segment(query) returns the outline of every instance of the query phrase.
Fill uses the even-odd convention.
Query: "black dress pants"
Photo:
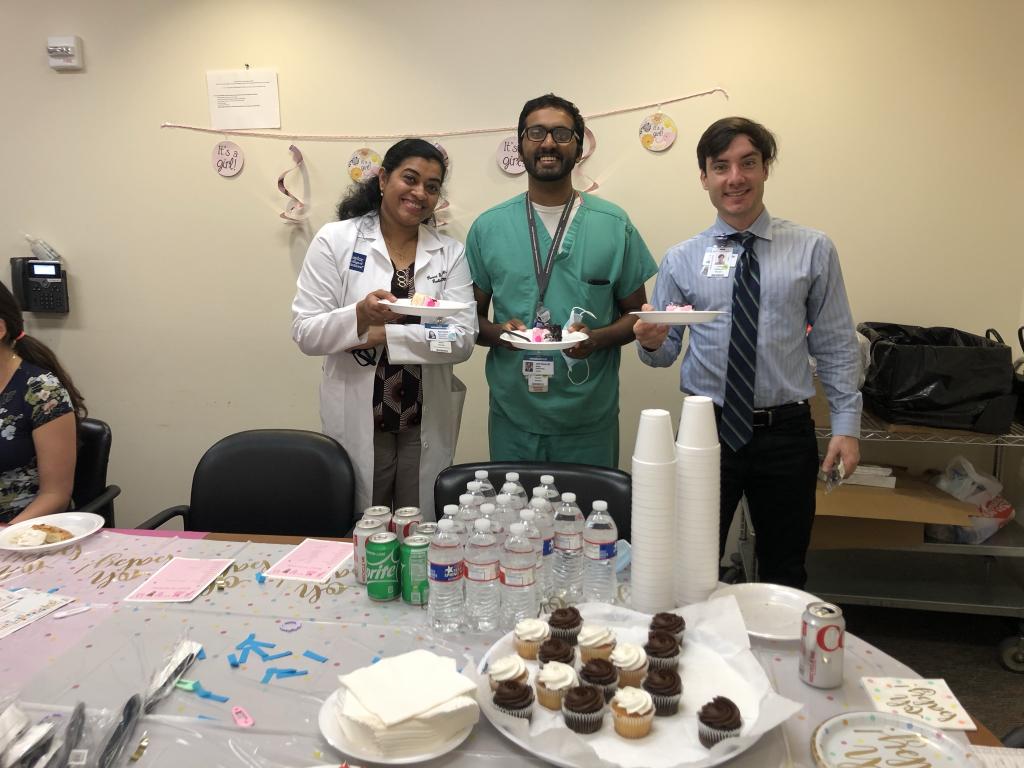
[[[720,556],[724,554],[725,543],[735,510],[742,496],[746,496],[754,529],[759,581],[803,588],[806,582],[805,560],[814,519],[816,480],[819,462],[814,427],[808,408],[792,410],[787,406],[787,415],[766,426],[755,426],[751,441],[736,453],[722,442],[721,459]]]

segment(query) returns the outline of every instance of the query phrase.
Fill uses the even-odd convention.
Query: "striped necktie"
[[[733,451],[737,451],[750,441],[753,431],[752,420],[753,416],[759,306],[760,298],[760,267],[752,246],[757,236],[748,232],[730,234],[730,238],[743,246],[734,280],[732,304],[732,319],[725,392],[719,436]]]

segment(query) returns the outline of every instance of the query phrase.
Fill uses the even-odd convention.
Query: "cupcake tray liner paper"
[[[487,672],[490,661],[515,653],[512,632],[502,637],[488,650],[478,667],[478,698],[483,714],[496,726],[497,730],[513,742],[551,764],[573,768],[700,768],[722,764],[752,746],[761,736],[799,711],[803,705],[778,695],[751,651],[747,632],[734,597],[690,605],[676,611],[687,620],[678,670],[684,687],[678,714],[655,718],[650,734],[635,741],[616,735],[609,705],[601,729],[593,735],[577,735],[566,726],[561,714],[536,704],[531,722],[506,716],[493,707]],[[718,695],[729,697],[739,707],[743,720],[741,737],[721,742],[709,751],[698,743],[697,713],[702,705]],[[618,642],[645,644],[651,616],[624,608],[601,604],[577,605],[586,623],[605,625],[614,631]],[[538,670],[537,661],[526,661],[532,687]]]

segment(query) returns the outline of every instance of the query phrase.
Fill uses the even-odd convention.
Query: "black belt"
[[[810,407],[806,400],[768,408],[758,409],[753,410],[752,424],[754,428],[768,428],[794,419],[810,417]],[[715,408],[716,420],[720,421],[722,408],[716,405]]]

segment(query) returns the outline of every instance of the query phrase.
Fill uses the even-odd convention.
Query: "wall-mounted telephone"
[[[27,257],[15,257],[10,259],[12,276],[12,292],[24,312],[67,314],[69,310],[69,300],[66,275],[62,262],[54,260],[43,260]]]

